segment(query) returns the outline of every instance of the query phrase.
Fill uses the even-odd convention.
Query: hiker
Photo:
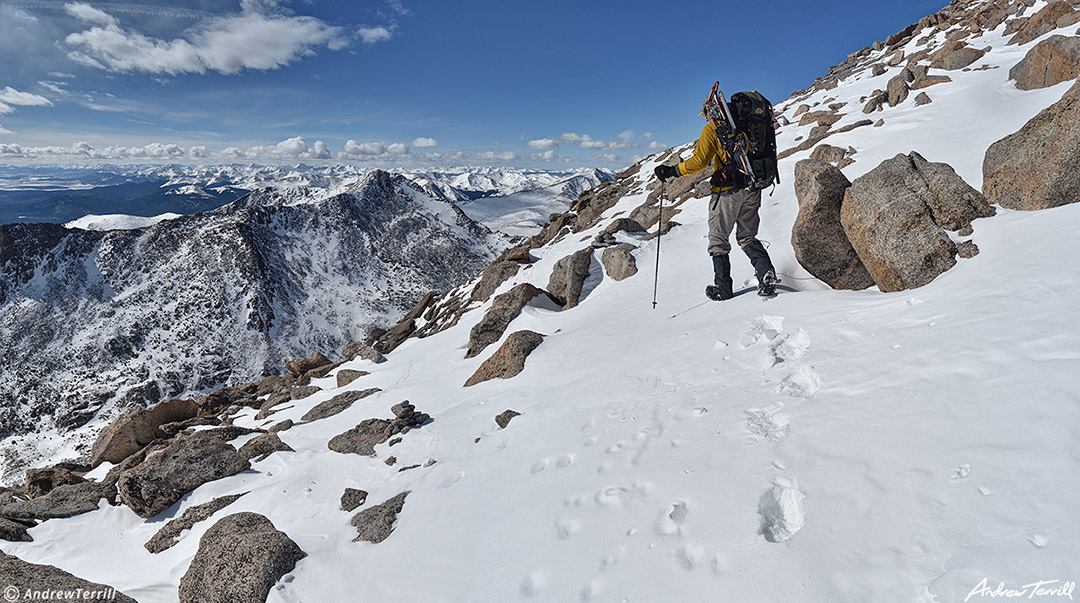
[[[775,167],[775,133],[772,128],[771,107],[761,94],[752,93],[762,100],[768,109],[768,131],[760,136],[772,141],[771,166],[765,166],[766,160],[751,158],[755,173],[764,172],[756,183],[739,171],[729,150],[718,137],[718,126],[723,131],[730,131],[727,120],[724,116],[717,83],[704,102],[701,114],[708,120],[701,133],[691,158],[676,165],[660,165],[655,168],[655,174],[661,181],[698,172],[713,164],[715,171],[710,181],[712,188],[708,217],[709,235],[708,251],[712,258],[714,270],[714,285],[706,287],[706,296],[715,301],[727,300],[735,296],[732,287],[729,238],[732,230],[736,230],[736,240],[751,261],[758,281],[758,295],[772,296],[779,281],[766,249],[756,237],[760,221],[758,213],[761,202],[761,189],[779,179]],[[751,93],[738,93],[732,97],[732,106],[740,94],[749,96]]]

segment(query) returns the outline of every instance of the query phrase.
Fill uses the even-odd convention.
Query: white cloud
[[[65,5],[65,10],[71,15],[84,22],[105,26],[114,25],[118,25],[118,21],[113,17],[103,11],[85,3],[77,2]]]
[[[53,103],[48,99],[44,97],[30,93],[21,92],[9,87],[0,90],[0,115],[13,113],[15,109],[11,106],[52,106]]]
[[[569,143],[580,142],[586,142],[592,140],[591,136],[587,135],[580,135],[576,133],[564,133],[560,135],[560,141]]]
[[[592,158],[596,161],[605,162],[615,162],[619,161],[618,155],[611,153],[605,153],[596,155]]]
[[[368,142],[360,143],[351,139],[345,143],[343,150],[344,154],[350,156],[376,156],[386,154],[386,147],[384,143],[380,142]]]
[[[317,140],[312,146],[312,148],[309,154],[312,159],[328,159],[332,157],[330,152],[325,142],[321,140]]]
[[[492,161],[513,161],[518,159],[518,155],[512,151],[499,152],[487,151],[476,155],[477,159]]]
[[[357,33],[365,44],[372,45],[380,42],[389,41],[393,36],[391,29],[383,26],[370,27],[362,26],[357,29]]]
[[[206,146],[191,146],[188,152],[188,156],[194,159],[206,158],[210,157],[210,153]]]
[[[556,156],[555,151],[551,149],[538,154],[535,157],[536,159],[544,161],[550,161],[554,160]]]
[[[527,145],[531,148],[538,150],[545,150],[552,149],[558,145],[558,141],[551,138],[544,138],[527,141]]]
[[[1,125],[0,126],[0,135],[14,134],[12,133],[15,133],[9,130],[8,130]],[[0,154],[2,154],[2,151],[0,151]]]
[[[402,143],[394,143],[387,146],[387,151],[391,154],[397,155],[401,155],[408,154],[410,150],[408,146]]]
[[[122,28],[115,18],[101,10],[82,3],[66,4],[68,13],[93,26],[88,30],[67,35],[64,42],[75,48],[68,56],[81,64],[109,71],[162,74],[203,73],[209,70],[230,74],[246,69],[265,70],[277,69],[314,53],[316,48],[324,46],[338,50],[348,44],[344,29],[326,24],[317,18],[283,14],[275,2],[244,1],[241,13],[204,19],[188,32],[185,38],[162,40]]]
[[[419,137],[414,139],[411,146],[418,148],[429,148],[438,146],[438,143],[435,139],[427,137]]]

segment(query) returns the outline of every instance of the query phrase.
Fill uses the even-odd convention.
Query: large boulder
[[[354,516],[351,521],[352,525],[357,528],[358,534],[354,541],[367,541],[376,544],[382,542],[391,535],[394,530],[397,517],[403,508],[406,497],[411,493],[409,491],[405,491],[380,504],[361,511]]]
[[[0,583],[5,587],[5,600],[10,601],[31,600],[22,596],[28,591],[35,593],[80,593],[80,600],[101,600],[122,603],[136,603],[135,600],[109,586],[95,583],[85,580],[53,566],[28,563],[15,556],[0,552]]]
[[[82,483],[86,480],[67,469],[56,467],[47,467],[45,468],[31,468],[26,471],[26,493],[31,498],[36,498],[44,495],[61,485],[66,485]]]
[[[472,291],[470,299],[473,301],[485,301],[505,282],[517,274],[521,268],[522,263],[514,261],[496,261],[483,270],[479,281]]]
[[[967,67],[980,59],[986,54],[988,50],[969,47],[963,41],[950,41],[932,56],[931,68],[946,70],[955,70]]]
[[[465,386],[471,386],[495,378],[507,379],[517,375],[524,369],[526,358],[543,342],[543,335],[532,331],[524,330],[510,334],[501,346],[492,356],[485,360],[472,376],[466,381]]]
[[[117,484],[120,500],[141,517],[148,518],[160,513],[179,500],[187,493],[206,483],[239,473],[250,468],[250,462],[239,455],[236,449],[225,440],[223,435],[211,430],[180,436],[162,448],[149,453],[141,463],[121,473]]]
[[[327,357],[320,352],[316,351],[306,358],[293,360],[286,362],[286,367],[293,376],[299,378],[307,372],[313,369],[315,369],[332,363]]]
[[[792,231],[791,241],[797,260],[809,273],[836,289],[860,290],[873,286],[874,281],[854,250],[841,224],[840,215],[845,192],[851,184],[838,168],[822,160],[809,159],[800,161],[795,165],[795,190],[799,205],[799,212]]]
[[[518,316],[523,308],[534,298],[545,293],[540,289],[529,283],[522,283],[514,287],[505,293],[495,297],[490,308],[481,320],[471,329],[469,342],[465,357],[470,358],[477,356],[489,345],[498,341],[511,321]]]
[[[159,429],[162,425],[194,418],[199,410],[195,401],[172,399],[160,402],[149,408],[135,408],[125,411],[99,432],[91,451],[91,465],[96,466],[102,462],[118,463],[156,439],[169,437]]]
[[[563,305],[564,309],[570,309],[578,305],[583,288],[584,281],[589,275],[593,251],[592,247],[587,247],[557,261],[550,276],[547,291]]]
[[[916,288],[928,283],[955,264],[956,246],[935,219],[937,213],[953,224],[975,218],[981,212],[972,208],[973,200],[967,191],[958,198],[953,196],[961,187],[954,182],[941,183],[947,172],[938,165],[931,165],[915,152],[910,155],[900,154],[855,180],[847,190],[841,209],[841,222],[854,249],[880,289],[887,292]],[[973,215],[970,219],[961,216]]]
[[[264,460],[271,454],[275,452],[294,452],[296,451],[282,441],[276,433],[265,433],[254,438],[242,445],[238,451],[239,456],[243,459],[256,462]]]
[[[907,76],[908,74],[905,72],[891,78],[887,85],[887,98],[889,106],[895,106],[903,102],[908,96],[910,92]]]
[[[199,548],[179,584],[179,598],[182,603],[264,603],[270,590],[282,576],[293,570],[297,561],[304,557],[304,551],[283,532],[278,531],[270,520],[263,516],[252,512],[242,512],[224,517],[207,530],[200,540]]]
[[[1049,87],[1065,81],[1073,80],[1080,76],[1080,37],[1076,36],[1068,37],[1060,35],[1055,35],[1041,41],[1030,49],[1025,57],[1010,70],[1009,78],[1016,81],[1016,88],[1023,90],[1031,90]]]
[[[1010,209],[1023,210],[1035,210],[1055,207],[1080,201],[1080,80],[1064,94],[1061,100],[1040,112],[1018,131],[996,142],[987,149],[983,164],[983,191],[989,201]]]

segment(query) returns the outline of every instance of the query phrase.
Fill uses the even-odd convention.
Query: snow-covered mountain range
[[[795,165],[822,150],[854,181],[903,153],[950,165],[975,190],[988,190],[990,146],[1042,119],[1080,119],[1080,70],[1057,82],[1020,90],[1009,72],[1054,36],[1077,38],[1080,13],[1064,2],[960,0],[887,40],[857,52],[810,87],[778,103],[781,186],[763,197],[761,232],[786,288],[773,300],[747,294],[719,304],[702,296],[713,275],[707,248],[707,199],[692,185],[669,198],[660,217],[654,167],[689,155],[692,143],[645,159],[582,196],[541,232],[401,322],[414,330],[379,362],[358,356],[295,391],[286,377],[246,389],[251,400],[219,412],[229,427],[205,416],[170,426],[159,441],[90,470],[56,468],[0,507],[8,538],[0,564],[43,575],[51,565],[146,603],[207,600],[242,583],[256,592],[246,600],[284,602],[358,600],[415,602],[610,601],[976,602],[1006,597],[1045,601],[1073,599],[1080,555],[1075,496],[1080,489],[1080,400],[1076,386],[1080,267],[1068,260],[1079,253],[1080,203],[1023,212],[998,204],[995,215],[943,235],[950,244],[976,243],[978,248],[920,287],[899,291],[832,289],[800,265],[790,239],[800,212]],[[753,288],[753,270],[737,249],[732,262],[736,289]],[[1080,198],[1074,170],[1042,185],[1068,185],[1069,199]],[[1044,138],[1024,151],[1034,153],[1058,142]],[[1034,171],[1077,159],[1058,156]],[[77,494],[92,504],[71,511]],[[1075,125],[1059,135],[1074,142]]]

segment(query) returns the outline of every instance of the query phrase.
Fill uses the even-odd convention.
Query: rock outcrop
[[[1029,121],[1018,131],[996,142],[987,149],[983,164],[983,191],[989,201],[1009,209],[1024,210],[1046,209],[1080,201],[1080,81],[1065,93],[1060,101],[1042,111]]]
[[[1080,74],[1080,36],[1070,36],[1055,35],[1041,41],[1030,49],[1025,57],[1008,71],[1010,79],[1015,80],[1017,89],[1028,90],[1045,88],[1067,81],[1076,79]]]
[[[243,512],[224,517],[207,530],[200,540],[199,548],[188,569],[180,581],[179,596],[181,603],[264,603],[270,590],[279,579],[294,568],[297,561],[304,557],[304,551],[283,532],[277,530],[269,519],[256,513]]]
[[[141,517],[149,518],[163,511],[179,500],[187,493],[205,483],[233,475],[250,468],[250,462],[241,457],[235,448],[224,440],[224,434],[210,430],[179,436],[164,447],[149,453],[144,461],[122,473],[117,484],[120,500]]]
[[[351,488],[346,488],[343,493],[340,500],[341,509],[347,512],[351,512],[365,503],[368,495],[367,491]]]
[[[532,331],[524,330],[510,334],[501,346],[492,356],[485,360],[472,376],[465,383],[466,387],[474,385],[494,378],[509,379],[520,373],[524,368],[526,358],[543,342],[543,335]]]
[[[264,460],[271,454],[275,452],[295,452],[295,450],[282,441],[276,433],[266,433],[256,437],[243,444],[237,452],[240,457],[245,460],[258,462]]]
[[[116,497],[116,489],[112,484],[86,481],[77,484],[61,485],[54,488],[48,494],[26,501],[13,502],[0,506],[0,517],[15,521],[40,520],[70,517],[98,510],[101,499],[105,499],[112,503]]]
[[[795,167],[795,190],[799,205],[799,212],[793,227],[791,241],[797,261],[811,274],[835,289],[861,290],[873,286],[874,281],[853,248],[840,221],[841,208],[846,190],[851,184],[839,169],[823,161],[811,159],[799,161]]]
[[[495,417],[495,422],[501,429],[505,429],[513,418],[522,414],[509,408]]]
[[[87,595],[86,599],[101,600],[122,603],[136,603],[136,601],[112,587],[84,580],[53,566],[28,563],[15,556],[0,552],[0,581],[6,589],[12,589],[16,594],[15,598],[5,598],[10,601],[22,601],[25,592],[80,592]]]

